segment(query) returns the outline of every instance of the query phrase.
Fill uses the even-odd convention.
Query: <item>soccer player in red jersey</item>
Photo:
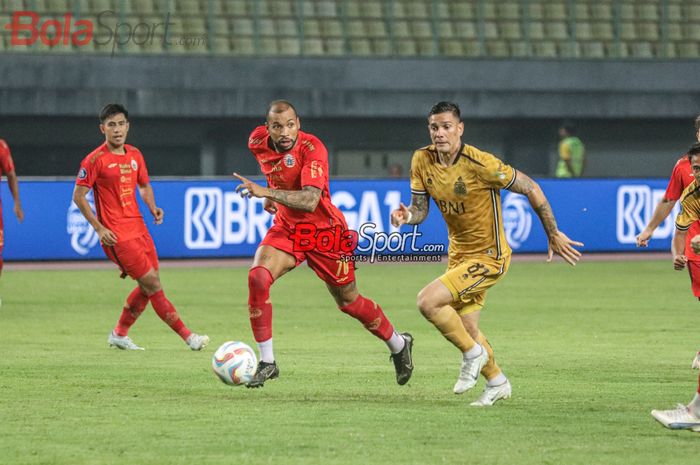
[[[164,211],[157,207],[143,156],[136,147],[125,144],[129,129],[128,113],[125,107],[119,104],[108,104],[100,112],[100,130],[105,136],[105,142],[84,158],[81,163],[72,199],[97,233],[103,249],[108,258],[120,268],[124,279],[127,275],[139,283],[128,296],[117,324],[107,339],[110,346],[130,350],[144,350],[128,338],[128,331],[142,313],[149,301],[160,318],[187,343],[192,350],[202,350],[209,341],[208,336],[193,333],[185,326],[171,302],[167,299],[161,286],[157,253],[138,206],[136,195],[137,189],[157,224],[162,224]],[[93,190],[96,214],[94,214],[86,197],[91,188]]]
[[[19,192],[18,179],[16,174],[14,165],[9,146],[3,139],[0,139],[0,178],[4,172],[7,179],[9,188],[14,200],[14,212],[18,220],[22,222],[24,218],[24,214],[21,203]],[[4,245],[4,235],[2,215],[2,206],[0,202],[0,274],[1,276],[3,265],[3,260],[2,256]]]
[[[325,283],[341,311],[360,321],[370,332],[388,345],[395,368],[397,384],[404,385],[409,379],[413,371],[412,352],[413,337],[408,333],[397,333],[379,305],[359,293],[356,286],[353,262],[344,260],[342,251],[323,252],[319,250],[301,251],[294,244],[293,236],[298,225],[312,225],[320,231],[336,231],[336,226],[347,232],[347,224],[341,211],[331,203],[328,170],[328,153],[323,143],[311,134],[300,131],[300,122],[293,104],[283,100],[271,102],[268,108],[266,124],[253,130],[248,141],[249,148],[267,179],[267,188],[234,173],[235,177],[242,182],[236,189],[242,196],[264,198],[264,209],[275,216],[273,225],[257,249],[248,277],[249,291],[249,314],[251,325],[260,353],[260,360],[255,376],[247,387],[261,387],[267,379],[277,378],[280,373],[273,354],[272,325],[272,306],[269,295],[273,282],[306,260],[314,271]]]
[[[675,165],[664,196],[659,202],[655,208],[651,218],[645,228],[636,238],[638,247],[646,247],[654,231],[669,215],[685,189],[689,185],[695,180],[688,155],[684,154]],[[691,239],[700,233],[700,222],[695,221],[688,231],[686,238],[685,254],[681,256],[686,260],[688,271],[690,275],[692,292],[700,301],[700,254],[693,252],[690,243]],[[695,119],[696,140],[700,143],[700,114]]]

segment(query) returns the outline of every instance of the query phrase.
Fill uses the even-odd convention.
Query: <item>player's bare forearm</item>
[[[654,210],[651,218],[645,229],[648,229],[651,233],[666,219],[673,209],[677,201],[664,198],[662,198],[656,206]]]
[[[685,254],[685,246],[687,231],[676,229],[672,242],[671,252],[674,257]]]
[[[419,224],[423,222],[427,216],[429,211],[429,197],[426,195],[419,195],[413,194],[412,196],[411,203],[408,208],[408,209],[411,214],[411,220],[406,224]]]
[[[522,194],[527,196],[529,202],[533,209],[537,214],[543,226],[548,237],[551,237],[558,232],[557,224],[551,207],[546,197],[538,184],[528,176],[522,172],[518,172],[515,181],[509,190],[516,193]]]
[[[86,196],[90,189],[83,186],[76,185],[74,189],[73,198],[73,202],[76,204],[80,211],[92,227],[97,231],[104,227],[95,216],[86,197]]]
[[[313,212],[320,201],[321,194],[321,190],[312,186],[305,186],[300,190],[285,190],[266,188],[263,197],[267,198],[274,201],[291,208],[307,212]]]
[[[150,183],[140,186],[139,187],[139,192],[141,197],[151,213],[154,214],[157,208],[156,205],[154,192]]]
[[[18,178],[14,170],[6,174],[7,178],[8,184],[9,189],[13,197],[15,204],[21,204],[19,193],[19,187]]]

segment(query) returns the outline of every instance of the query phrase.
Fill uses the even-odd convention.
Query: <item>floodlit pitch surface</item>
[[[279,280],[273,287],[275,349],[282,376],[257,390],[225,386],[211,372],[210,357],[218,345],[230,339],[254,343],[247,320],[246,268],[166,268],[161,272],[166,291],[191,329],[211,335],[212,343],[203,353],[193,352],[148,309],[129,334],[147,351],[127,352],[107,348],[106,339],[134,282],[118,280],[116,270],[64,271],[6,271],[0,283],[0,462],[4,464],[337,464],[660,464],[697,464],[699,434],[665,429],[654,421],[648,411],[689,401],[698,383],[689,365],[700,344],[698,303],[690,296],[687,273],[674,272],[669,261],[582,263],[574,269],[560,263],[514,263],[505,279],[491,291],[481,323],[513,385],[513,398],[483,410],[468,405],[482,391],[483,383],[460,397],[451,392],[460,364],[460,356],[415,309],[416,292],[441,273],[442,265],[361,265],[358,276],[361,292],[379,302],[399,329],[415,335],[415,373],[407,386],[397,386],[386,348],[353,320],[338,311],[322,283],[305,266]]]

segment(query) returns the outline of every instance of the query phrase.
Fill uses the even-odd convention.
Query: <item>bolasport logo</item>
[[[31,47],[40,43],[52,48],[57,47],[85,47],[91,43],[105,51],[110,51],[112,56],[130,43],[139,46],[157,45],[162,48],[173,49],[179,47],[194,48],[207,46],[207,35],[186,35],[178,32],[180,24],[167,11],[159,20],[149,22],[140,20],[136,22],[129,20],[119,13],[111,10],[105,10],[90,19],[77,17],[70,12],[58,17],[43,17],[35,11],[14,11],[11,15],[11,20],[4,28],[9,31],[9,47]]]
[[[293,242],[293,250],[300,252],[314,251],[338,253],[343,261],[366,262],[440,262],[445,251],[445,247],[442,243],[418,245],[419,239],[422,235],[415,224],[411,231],[405,232],[396,231],[391,233],[380,231],[375,223],[363,223],[357,231],[345,229],[338,225],[332,228],[320,228],[312,223],[298,223],[289,237]]]

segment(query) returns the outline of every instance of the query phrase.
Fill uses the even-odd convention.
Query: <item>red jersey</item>
[[[665,199],[675,201],[679,200],[683,191],[689,185],[695,180],[690,163],[686,155],[678,160],[674,168],[665,193]],[[686,240],[685,254],[689,260],[700,261],[700,255],[694,253],[690,245],[690,241],[695,235],[700,234],[700,222],[696,221],[691,226],[688,232]]]
[[[93,189],[97,218],[106,227],[116,234],[118,241],[123,241],[135,238],[147,233],[147,229],[137,203],[136,192],[138,185],[142,186],[149,183],[148,172],[141,152],[135,147],[124,144],[125,155],[115,154],[109,151],[105,143],[86,156],[81,163],[76,184]]]
[[[258,162],[262,172],[266,177],[268,186],[275,189],[288,190],[300,190],[306,186],[312,186],[321,190],[321,198],[314,212],[307,212],[287,207],[278,203],[274,223],[280,224],[292,230],[297,223],[311,223],[320,228],[329,228],[338,225],[347,228],[345,218],[338,208],[331,203],[328,173],[328,155],[327,150],[321,141],[313,135],[299,131],[295,146],[290,150],[279,154],[273,149],[266,126],[259,126],[252,131],[248,143],[248,147]]]
[[[3,139],[0,139],[0,178],[4,174],[11,172],[15,170],[9,146]]]

